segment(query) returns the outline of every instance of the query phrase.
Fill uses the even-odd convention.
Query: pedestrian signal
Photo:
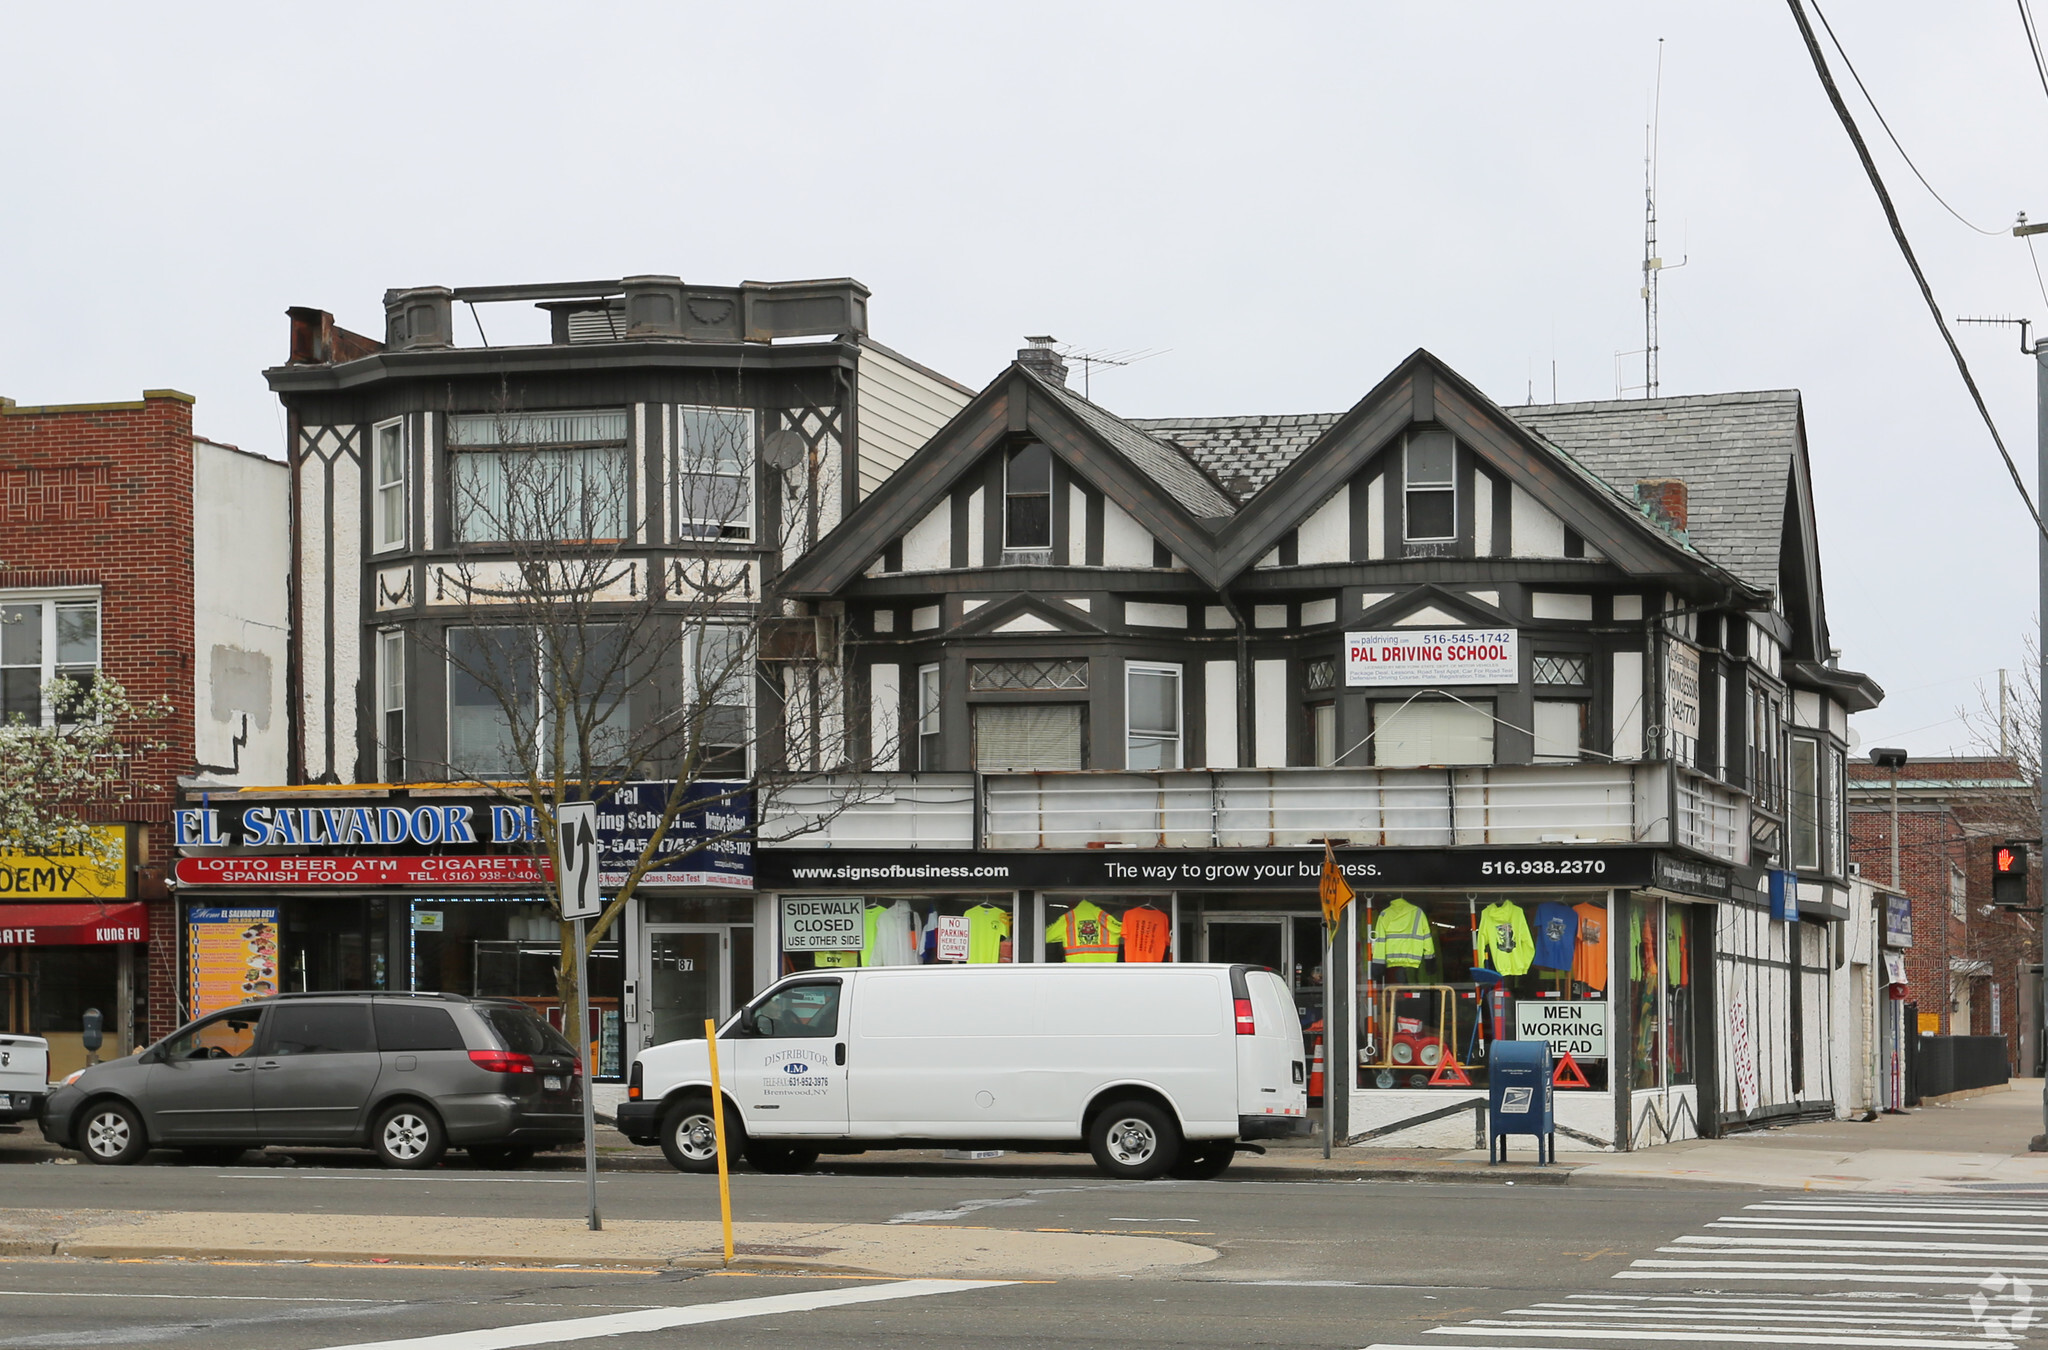
[[[2023,909],[2028,905],[2028,860],[2026,843],[2018,841],[2006,841],[1997,847],[1994,853],[1993,903],[2009,909]]]

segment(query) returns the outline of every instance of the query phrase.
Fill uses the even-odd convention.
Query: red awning
[[[145,906],[139,902],[104,905],[89,902],[40,904],[0,903],[0,948],[19,946],[59,946],[116,944],[145,941],[148,933]]]

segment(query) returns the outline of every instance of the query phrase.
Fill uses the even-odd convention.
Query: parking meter
[[[1496,1041],[1488,1058],[1488,1107],[1489,1163],[1505,1161],[1507,1135],[1526,1134],[1535,1136],[1539,1165],[1554,1161],[1555,1142],[1554,1135],[1552,1071],[1548,1041]]]
[[[98,1008],[89,1008],[84,1011],[82,1018],[82,1046],[90,1054],[97,1054],[103,1043],[103,1016]]]

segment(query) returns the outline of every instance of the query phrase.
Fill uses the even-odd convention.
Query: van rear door
[[[1285,982],[1271,970],[1234,966],[1231,981],[1240,1012],[1248,1002],[1253,1025],[1247,1035],[1240,1016],[1237,1020],[1238,1112],[1240,1116],[1305,1118],[1307,1109],[1303,1040],[1299,1019]]]

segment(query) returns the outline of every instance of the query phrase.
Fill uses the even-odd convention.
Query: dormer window
[[[1048,448],[1041,443],[1034,442],[1012,450],[1007,458],[1004,497],[1004,547],[1006,551],[1049,551],[1052,547],[1051,493],[1052,487],[1052,459]]]
[[[1411,432],[1405,449],[1405,540],[1410,541],[1434,541],[1456,538],[1455,442],[1449,433],[1436,430]]]

